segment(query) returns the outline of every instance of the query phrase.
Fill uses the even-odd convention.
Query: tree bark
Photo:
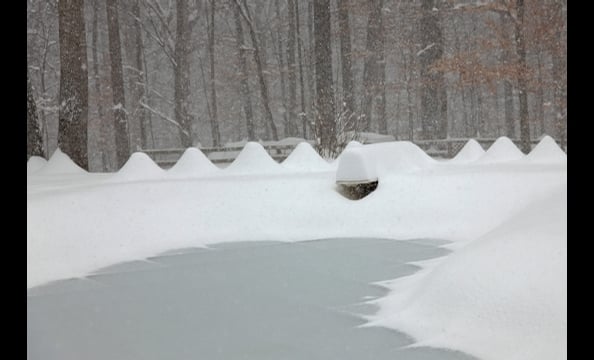
[[[298,51],[299,71],[300,87],[300,91],[301,113],[300,113],[302,129],[302,136],[304,139],[307,138],[307,115],[305,99],[304,74],[302,53],[303,53],[302,45],[302,41],[300,29],[299,2],[295,2],[296,31],[297,38],[298,42]]]
[[[32,156],[36,156],[45,157],[43,146],[42,132],[39,124],[37,110],[29,75],[29,72],[27,68],[27,161]]]
[[[118,168],[122,167],[128,159],[130,154],[130,147],[128,126],[125,107],[126,107],[124,89],[124,84],[121,53],[117,0],[107,0],[106,6],[107,10],[109,49],[111,64],[111,79],[114,108],[113,106],[116,151]]]
[[[87,141],[88,131],[87,127],[88,121],[88,85],[87,66],[86,37],[83,8],[83,0],[59,0],[58,6],[59,10],[59,28],[60,78],[58,147],[79,166],[88,171],[88,150]]]
[[[277,129],[275,124],[273,118],[269,103],[268,88],[263,74],[263,70],[261,52],[258,39],[255,30],[253,22],[247,5],[244,11],[237,0],[235,0],[235,4],[239,9],[242,16],[248,25],[250,35],[253,48],[254,46],[254,56],[256,64],[261,96],[265,114],[266,121],[271,131],[273,140],[279,140]]]
[[[280,0],[275,0],[275,9],[277,20],[276,32],[276,36],[273,34],[270,35],[274,42],[275,36],[277,41],[277,55],[279,67],[280,83],[281,102],[284,110],[283,113],[283,126],[284,136],[286,137],[290,136],[290,126],[289,121],[288,108],[286,96],[286,79],[287,70],[286,65],[284,59],[283,42],[282,33],[282,26],[280,26],[281,20]]]
[[[514,107],[513,106],[513,99],[512,84],[510,80],[505,77],[503,81],[504,99],[504,110],[506,134],[508,138],[515,139],[515,124],[513,114]],[[503,65],[507,65],[511,60],[511,55],[510,51],[508,47],[504,47],[502,50],[502,60]],[[502,31],[505,32],[507,27],[506,14],[502,13],[499,14],[501,25]]]
[[[316,0],[314,3],[314,31],[315,53],[315,66],[316,100],[315,104],[316,112],[316,131],[321,151],[325,155],[333,155],[336,135],[335,132],[336,125],[334,95],[332,71],[331,28],[330,0]]]
[[[531,151],[530,134],[530,130],[528,114],[527,74],[524,24],[524,14],[525,8],[523,0],[516,0],[517,18],[515,24],[515,32],[516,50],[519,62],[520,72],[518,79],[519,102],[520,112],[520,138],[522,151],[527,154]]]
[[[297,121],[296,114],[297,110],[296,93],[297,86],[296,73],[296,63],[295,59],[296,51],[296,34],[295,11],[295,0],[287,0],[288,12],[288,21],[289,27],[288,31],[287,54],[288,84],[289,95],[288,100],[288,130],[287,132],[289,136],[297,136]]]
[[[236,6],[232,6],[233,8],[237,41],[240,76],[240,81],[239,79],[241,100],[246,120],[246,126],[248,137],[248,141],[254,141],[256,140],[251,99],[251,95],[249,87],[248,74],[249,74],[247,64],[246,47],[241,20],[240,9]]]
[[[422,14],[420,26],[421,49],[418,53],[419,60],[421,68],[420,70],[421,114],[422,136],[426,139],[437,138],[444,138],[448,135],[444,133],[444,128],[447,132],[447,102],[443,74],[432,69],[435,63],[441,59],[443,54],[443,35],[439,22],[438,11],[432,10],[437,7],[436,0],[421,0],[421,7]]]
[[[215,21],[214,23],[215,15],[215,0],[210,0],[210,16],[208,36],[209,57],[210,63],[210,85],[212,106],[211,107],[212,112],[211,121],[211,133],[214,147],[218,147],[221,145],[221,141],[218,120],[217,97],[216,91],[215,72]]]
[[[180,125],[179,132],[182,147],[186,148],[192,146],[191,120],[189,114],[189,108],[190,76],[189,72],[190,68],[189,56],[189,39],[188,12],[188,4],[187,0],[176,0],[176,33],[174,55],[174,109],[175,121]]]
[[[362,115],[365,131],[372,131],[372,123],[373,101],[376,96],[382,98],[381,94],[384,86],[385,71],[382,75],[382,65],[384,61],[384,57],[383,44],[384,40],[382,16],[381,10],[383,6],[383,0],[374,0],[369,2],[370,9],[368,17],[366,48],[366,56],[363,77],[363,91],[364,91],[361,108]],[[378,104],[381,108],[381,99]]]
[[[140,143],[142,149],[147,149],[149,145],[149,132],[151,128],[147,120],[147,113],[144,107],[140,106],[140,102],[147,103],[146,98],[146,92],[145,71],[143,61],[144,44],[142,36],[141,25],[141,18],[139,0],[135,0],[132,7],[134,36],[135,40],[135,48],[134,59],[136,68],[134,73],[133,82],[135,90],[136,106],[135,112],[140,130]]]
[[[344,114],[346,122],[345,131],[354,131],[358,129],[356,118],[354,115],[355,110],[354,101],[354,91],[351,56],[351,34],[349,16],[349,0],[338,0],[338,6],[339,25],[340,39],[341,72],[342,78],[342,87],[344,106]]]

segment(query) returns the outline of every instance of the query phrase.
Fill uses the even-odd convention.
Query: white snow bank
[[[27,175],[30,175],[35,173],[45,166],[47,164],[47,160],[45,158],[37,156],[31,156],[28,161],[27,164]]]
[[[508,137],[500,137],[492,144],[486,152],[481,158],[476,161],[479,163],[492,163],[512,161],[521,159],[525,156],[515,145]]]
[[[557,144],[554,139],[549,136],[545,136],[532,150],[526,157],[527,161],[536,163],[557,162],[567,162],[567,156],[561,148]]]
[[[437,162],[430,157],[421,149],[413,143],[406,141],[397,141],[395,142],[390,142],[366,145],[352,147],[344,150],[339,159],[337,174],[337,181],[348,181],[377,178],[390,173],[398,173],[400,174],[426,168]]]
[[[36,175],[43,175],[66,174],[83,174],[88,173],[80,167],[64,153],[58,148],[57,148],[46,164],[43,168],[36,172]]]
[[[237,157],[228,167],[224,169],[224,174],[252,174],[257,173],[261,174],[266,173],[276,173],[282,171],[281,167],[268,153],[261,144],[254,142],[248,142],[244,147]]]
[[[485,151],[479,143],[475,139],[470,139],[458,153],[458,154],[448,162],[453,163],[469,163],[475,161],[485,155]]]
[[[388,282],[391,293],[377,302],[381,309],[369,325],[380,325],[397,329],[413,336],[420,345],[455,348],[486,360],[553,360],[566,359],[567,337],[567,186],[563,185],[544,199],[533,202],[521,211],[508,214],[507,219],[493,230],[445,258],[436,265],[411,276]]]
[[[517,166],[501,164],[490,171],[480,171],[464,165],[431,169],[431,173],[386,174],[373,194],[355,202],[344,198],[336,192],[335,172],[298,173],[282,171],[274,176],[251,175],[206,177],[172,181],[164,180],[145,182],[106,183],[87,174],[62,179],[60,185],[41,181],[27,183],[27,287],[53,280],[86,275],[95,269],[119,262],[140,259],[171,249],[205,245],[219,242],[261,240],[292,241],[344,237],[372,237],[397,239],[432,238],[456,241],[474,239],[501,223],[503,219],[540,196],[548,194],[552,188],[566,184],[566,168],[546,164]]]
[[[180,178],[187,177],[195,177],[213,174],[221,170],[205,156],[203,152],[196,148],[191,147],[186,149],[176,164],[167,171],[167,176],[170,177]]]
[[[121,169],[108,180],[111,182],[126,182],[133,181],[152,180],[163,177],[165,171],[158,166],[149,156],[141,152],[134,152]]]
[[[310,144],[306,142],[301,142],[289,155],[281,164],[285,169],[304,171],[328,171],[332,169],[332,166],[318,154]]]

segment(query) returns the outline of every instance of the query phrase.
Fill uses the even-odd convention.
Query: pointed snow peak
[[[30,175],[35,173],[39,171],[47,164],[47,160],[42,157],[36,156],[31,156],[27,163],[27,175]]]
[[[475,161],[482,157],[485,153],[485,151],[479,143],[475,139],[470,139],[458,153],[455,157],[451,159],[451,162],[456,163],[467,163]]]
[[[270,156],[261,144],[254,142],[248,142],[244,147],[237,157],[225,170],[226,173],[264,173],[277,172],[282,169],[279,164]]]
[[[77,174],[86,173],[86,171],[80,167],[69,157],[58,148],[57,148],[50,158],[45,166],[37,172],[37,175],[67,174]]]
[[[164,174],[164,170],[159,167],[149,156],[141,152],[134,152],[121,169],[111,177],[111,181],[119,182],[138,181],[154,179],[160,177]]]
[[[172,168],[167,171],[168,175],[181,176],[199,176],[213,173],[219,170],[205,155],[202,151],[195,147],[191,147],[186,149],[180,158]]]
[[[301,142],[282,163],[281,165],[287,169],[316,171],[317,170],[327,170],[331,169],[331,165],[320,156],[308,142]]]
[[[494,142],[486,152],[478,161],[480,163],[491,163],[512,161],[521,159],[525,156],[515,145],[508,137],[500,137]]]
[[[544,136],[542,139],[532,150],[526,157],[527,160],[531,162],[562,162],[567,160],[567,156],[563,150],[558,146],[554,139],[549,136]]]

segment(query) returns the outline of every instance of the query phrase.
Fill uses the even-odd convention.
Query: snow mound
[[[295,170],[315,171],[324,170],[329,170],[333,167],[317,153],[309,143],[305,142],[301,142],[281,164],[284,168]]]
[[[493,163],[510,161],[519,160],[525,156],[515,145],[508,137],[500,137],[495,141],[481,158],[476,162],[481,163]]]
[[[485,155],[485,151],[479,143],[475,139],[470,139],[458,153],[455,157],[451,159],[451,163],[467,163],[475,161]]]
[[[244,147],[237,157],[224,171],[230,174],[257,173],[274,173],[282,170],[281,166],[271,157],[261,144],[254,142],[248,142]]]
[[[410,334],[418,341],[417,345],[454,348],[486,360],[496,359],[517,360],[552,360],[567,359],[567,186],[563,185],[548,196],[535,201],[509,217],[493,230],[445,258],[435,265],[411,276],[386,282],[391,294],[375,302],[381,307],[369,324],[391,327]]]
[[[203,152],[196,148],[192,147],[187,148],[175,165],[167,171],[167,175],[176,177],[195,176],[200,176],[217,172],[219,170],[206,156]]]
[[[337,181],[351,181],[356,178],[370,174],[380,177],[387,174],[394,173],[405,173],[422,169],[436,163],[436,161],[427,155],[424,151],[414,144],[408,141],[396,141],[390,142],[358,146],[344,150],[338,160]],[[357,169],[365,172],[356,176]],[[356,165],[364,162],[365,166]],[[357,166],[353,169],[350,169],[351,166]],[[357,155],[348,155],[352,153]]]
[[[153,161],[149,156],[141,152],[134,152],[121,169],[110,178],[110,181],[117,182],[139,181],[159,178],[164,175],[165,171],[156,164]]]
[[[557,144],[554,139],[549,136],[545,136],[532,150],[526,157],[526,160],[532,162],[562,162],[567,161],[567,156],[561,148]]]
[[[68,174],[79,174],[86,173],[86,171],[80,167],[64,153],[58,148],[57,148],[44,167],[35,173],[38,175]]]
[[[364,182],[378,180],[376,164],[368,159],[362,148],[355,147],[348,150],[346,150],[341,154],[336,175],[336,181],[343,182]]]
[[[47,164],[47,160],[45,158],[37,156],[31,156],[28,161],[27,164],[27,175],[30,175],[35,173],[41,169]]]

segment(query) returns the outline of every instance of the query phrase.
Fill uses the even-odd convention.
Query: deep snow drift
[[[501,139],[479,161],[463,164],[434,161],[412,143],[402,142],[355,146],[350,148],[377,171],[380,181],[378,189],[363,199],[351,202],[336,192],[336,171],[292,171],[276,163],[259,144],[249,143],[232,165],[213,176],[169,179],[151,160],[140,155],[135,156],[111,179],[84,172],[73,173],[52,183],[39,172],[28,175],[27,222],[27,288],[53,280],[84,276],[96,269],[120,262],[146,258],[174,248],[197,247],[220,242],[259,240],[292,241],[342,237],[370,237],[395,239],[432,238],[454,241],[452,255],[423,264],[424,270],[416,275],[386,283],[394,291],[379,303],[382,307],[372,323],[402,329],[425,344],[453,347],[487,359],[563,359],[566,346],[566,282],[566,162],[541,160],[559,157],[552,151],[537,150],[539,161],[529,162],[512,143]],[[127,182],[114,182],[122,176]],[[482,165],[486,157],[489,167]]]
[[[37,156],[31,156],[28,161],[27,164],[27,174],[30,175],[38,171],[42,168],[47,164],[47,160],[41,157]]]
[[[209,175],[216,173],[221,170],[213,164],[204,154],[203,152],[196,148],[190,146],[182,155],[175,165],[167,171],[167,176],[170,177],[180,178],[189,177],[195,177]]]
[[[509,138],[505,137],[500,137],[493,143],[482,157],[477,160],[478,163],[495,163],[516,160],[522,159],[525,155],[521,152]]]
[[[475,139],[470,139],[456,155],[456,156],[449,161],[452,163],[469,163],[477,160],[484,156],[485,151],[479,143]]]
[[[502,224],[445,259],[436,266],[406,278],[397,279],[386,284],[392,291],[390,295],[376,302],[381,307],[371,324],[392,327],[412,335],[422,345],[458,348],[484,359],[529,360],[566,359],[567,303],[567,205],[566,185],[544,199],[533,203],[520,211],[510,214]]]
[[[309,143],[301,142],[281,164],[284,168],[293,170],[306,171],[328,171],[332,169],[332,165],[322,158]]]
[[[253,174],[258,173],[260,174],[275,173],[282,171],[281,167],[268,153],[261,144],[254,142],[248,142],[236,158],[224,171],[228,174]]]
[[[164,176],[165,171],[158,166],[150,157],[144,153],[137,152],[132,154],[128,160],[119,171],[110,178],[110,181],[117,182],[122,182],[139,181],[156,179]]]
[[[436,161],[430,157],[421,149],[416,145],[407,141],[401,141],[397,142],[392,142],[373,144],[362,146],[355,145],[345,149],[338,159],[338,167],[336,179],[339,181],[351,181],[369,179],[375,179],[390,174],[401,174],[413,172],[422,169],[426,168],[436,163]]]
[[[557,144],[554,139],[549,136],[545,136],[532,150],[526,157],[526,160],[532,162],[539,163],[567,162],[567,155],[563,151]]]
[[[87,172],[77,165],[65,154],[58,148],[55,151],[48,161],[46,165],[38,171],[37,170],[36,175],[45,175],[68,174],[82,174]]]

